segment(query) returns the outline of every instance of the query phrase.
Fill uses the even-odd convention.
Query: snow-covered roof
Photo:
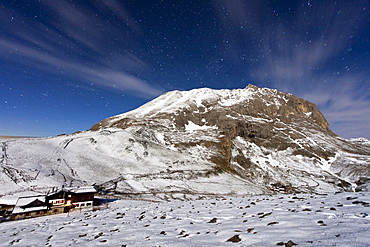
[[[75,193],[79,194],[80,193],[95,193],[97,192],[93,186],[86,186],[82,187],[63,187],[52,189],[54,190],[50,192],[49,191],[48,196],[55,194],[56,194],[62,191]]]
[[[65,186],[64,191],[66,191],[74,193],[95,193],[97,192],[94,187],[90,186],[86,186],[84,187],[76,187],[78,188],[72,187],[66,187]]]
[[[36,211],[46,210],[49,208],[46,206],[39,206],[37,207],[25,208],[15,207],[13,211],[13,214],[22,213],[24,213]]]
[[[46,198],[45,195],[38,195],[40,196],[21,197],[19,197],[17,202],[14,208],[13,213],[14,214],[18,213],[22,213],[34,211],[46,210],[49,208],[45,205],[46,206],[40,206],[25,208],[23,207],[25,206],[37,200],[38,200],[45,203],[46,202]]]

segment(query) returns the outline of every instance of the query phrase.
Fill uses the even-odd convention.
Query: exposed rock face
[[[330,130],[327,121],[314,104],[290,94],[282,93],[274,89],[260,88],[250,85],[246,89],[226,90],[198,89],[183,92],[175,91],[167,93],[133,111],[106,119],[94,125],[91,130],[68,135],[51,138],[7,140],[0,143],[0,187],[0,194],[24,189],[63,185],[74,186],[86,184],[94,184],[103,189],[123,193],[161,194],[163,198],[175,197],[177,192],[186,194],[186,196],[203,194],[257,194],[281,192],[332,192],[353,190],[370,190],[370,142],[364,139],[346,140],[339,137]]]
[[[125,128],[135,123],[132,118],[135,114],[139,114],[138,118],[155,119],[162,119],[166,118],[175,122],[177,128],[182,130],[189,121],[200,125],[213,125],[220,124],[223,128],[234,119],[238,119],[240,115],[259,118],[274,119],[278,119],[286,123],[297,122],[302,120],[317,124],[324,129],[329,130],[329,124],[321,113],[317,108],[315,104],[297,97],[291,94],[283,93],[273,89],[259,88],[250,84],[247,88],[236,90],[226,90],[198,89],[187,92],[174,91],[165,94],[134,111],[109,118],[102,121],[93,126],[90,130],[97,130],[105,127],[116,127]],[[145,111],[141,113],[140,108],[153,108],[152,111]],[[180,105],[175,101],[181,101]],[[167,108],[171,112],[166,112]]]
[[[319,187],[317,180],[322,179],[331,186],[349,191],[354,183],[360,186],[366,179],[359,177],[369,177],[369,159],[370,149],[366,147],[358,147],[335,135],[329,128],[328,122],[314,104],[291,94],[283,93],[273,89],[261,88],[250,85],[246,89],[228,90],[198,89],[185,92],[174,91],[163,95],[133,111],[106,119],[93,126],[90,130],[98,130],[112,127],[131,130],[142,136],[155,141],[156,132],[160,132],[163,137],[162,144],[174,147],[182,152],[188,152],[191,147],[202,147],[208,150],[202,156],[226,172],[234,173],[259,185],[271,186],[270,188],[298,191],[311,190],[315,187]],[[365,165],[360,166],[347,164],[346,152],[366,157]]]

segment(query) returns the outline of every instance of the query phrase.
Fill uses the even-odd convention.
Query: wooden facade
[[[80,187],[78,188],[63,188],[60,190],[50,194],[47,197],[51,207],[56,208],[63,206],[64,208],[64,212],[68,212],[69,210],[87,208],[93,206],[94,196],[96,190],[92,187]]]

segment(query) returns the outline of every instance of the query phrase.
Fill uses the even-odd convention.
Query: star
[[[97,122],[105,118],[134,109],[170,90],[188,90],[201,87],[220,89],[244,88],[249,84],[277,89],[284,92],[289,92],[315,103],[327,118],[333,131],[342,137],[370,137],[370,74],[370,14],[368,1],[330,1],[302,0],[297,1],[217,0],[192,2],[186,1],[125,1],[111,0],[101,1],[73,0],[45,1],[32,0],[28,1],[6,1],[0,4],[0,73],[1,79],[0,102],[1,118],[0,135],[50,136],[88,129]]]

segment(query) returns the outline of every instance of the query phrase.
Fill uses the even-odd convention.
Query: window
[[[91,203],[87,203],[87,206],[91,206],[93,204]]]
[[[85,203],[83,203],[82,202],[81,207],[84,207],[85,205]]]

